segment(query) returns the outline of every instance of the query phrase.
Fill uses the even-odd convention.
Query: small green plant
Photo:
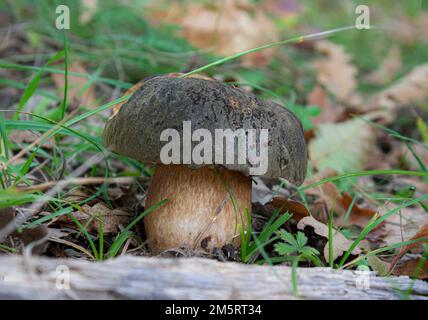
[[[274,251],[284,258],[283,262],[287,261],[291,262],[292,268],[292,273],[291,277],[292,285],[293,292],[295,296],[298,296],[297,279],[297,269],[299,262],[304,261],[311,261],[317,266],[321,266],[322,263],[318,256],[320,253],[314,248],[306,245],[308,240],[304,233],[299,231],[295,237],[290,233],[282,229],[276,232],[277,237],[281,240],[274,244]]]
[[[287,260],[293,262],[295,259],[297,262],[304,261],[310,261],[317,266],[321,266],[322,263],[318,256],[320,254],[318,250],[307,245],[308,240],[304,233],[299,231],[295,236],[288,232],[282,229],[281,229],[275,233],[279,238],[281,240],[274,244],[274,248],[275,252],[282,256]]]

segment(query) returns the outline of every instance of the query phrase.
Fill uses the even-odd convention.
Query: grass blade
[[[322,179],[318,181],[302,187],[299,187],[297,191],[290,196],[291,197],[295,196],[300,192],[319,186],[327,182],[333,182],[348,178],[365,176],[376,175],[406,175],[426,177],[428,176],[428,172],[413,171],[407,170],[397,170],[391,169],[393,170],[374,170],[362,171],[347,173],[335,176]]]
[[[332,35],[339,32],[356,29],[354,25],[352,26],[347,26],[333,29],[317,33],[310,34],[302,36],[297,36],[281,41],[270,43],[269,44],[254,48],[245,51],[217,60],[199,68],[193,70],[180,76],[181,77],[186,77],[198,73],[203,72],[211,68],[225,63],[243,56],[260,51],[266,49],[291,43],[300,43],[305,41],[318,39]]]
[[[150,207],[151,208],[147,209],[143,212],[127,226],[124,230],[124,231],[128,231],[140,221],[147,215],[158,208],[159,207],[165,204],[170,201],[168,199],[164,199]]]
[[[329,215],[328,226],[328,241],[329,259],[329,265],[332,270],[334,268],[333,249],[333,243],[334,239],[333,234],[333,210],[335,209],[332,209]]]
[[[20,112],[28,101],[33,95],[35,91],[38,87],[39,82],[43,73],[44,72],[46,67],[63,56],[65,51],[61,51],[53,57],[41,68],[38,71],[32,79],[28,84],[22,95],[17,108],[16,112],[13,117],[14,120],[17,120]]]
[[[64,60],[64,87],[63,100],[61,106],[60,120],[62,120],[64,117],[67,106],[67,102],[68,84],[68,63],[69,65],[68,56],[68,42],[67,33],[65,29],[64,32],[64,51],[65,55]]]
[[[401,205],[395,208],[384,215],[378,218],[375,216],[369,221],[367,225],[362,231],[357,238],[351,245],[347,251],[343,256],[339,264],[339,267],[342,267],[347,259],[351,253],[357,246],[367,235],[370,232],[381,223],[389,217],[394,214],[398,212],[402,209],[412,205],[428,199],[428,194],[423,195],[423,196],[416,198]]]
[[[67,213],[67,214],[73,222],[77,225],[80,230],[85,236],[88,241],[93,253],[96,260],[99,260],[99,256],[98,251],[95,245],[94,241],[92,237],[88,232],[84,226],[74,217],[72,213]]]

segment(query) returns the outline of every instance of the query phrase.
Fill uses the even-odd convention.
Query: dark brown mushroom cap
[[[244,129],[269,129],[268,156],[268,164],[267,171],[262,177],[276,178],[280,177],[288,180],[293,183],[301,184],[305,178],[307,165],[307,151],[302,126],[297,117],[287,109],[273,102],[261,100],[252,94],[216,81],[211,81],[198,78],[180,78],[169,76],[160,76],[148,79],[106,124],[103,134],[103,142],[105,146],[114,152],[142,161],[156,163],[160,163],[160,151],[167,142],[160,142],[161,132],[166,129],[176,129],[182,137],[183,121],[191,121],[192,131],[199,129],[208,129],[214,137],[214,129],[229,129],[233,130]],[[248,175],[251,163],[245,164],[223,164],[227,169],[241,172]],[[235,159],[237,159],[238,151],[236,146],[235,151]],[[193,142],[192,147],[197,144],[200,142]]]

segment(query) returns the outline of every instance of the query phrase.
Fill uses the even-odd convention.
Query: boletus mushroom
[[[156,164],[146,198],[146,209],[165,199],[170,200],[143,218],[149,247],[154,254],[169,249],[186,248],[209,251],[227,244],[240,245],[240,228],[247,228],[247,214],[251,211],[252,175],[270,178],[283,178],[295,184],[301,184],[305,178],[307,163],[307,153],[301,122],[287,109],[274,102],[261,100],[252,94],[214,80],[197,76],[182,78],[173,73],[144,80],[128,101],[117,110],[107,122],[103,135],[103,143],[112,151],[144,162]]]

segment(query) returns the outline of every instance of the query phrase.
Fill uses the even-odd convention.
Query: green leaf
[[[299,247],[302,248],[306,245],[308,239],[307,238],[304,233],[299,231],[297,234],[297,235],[296,239]]]
[[[320,252],[314,248],[307,246],[306,246],[300,250],[301,253],[308,257],[312,257],[317,256],[321,253]]]
[[[299,246],[298,242],[296,240],[292,234],[282,229],[277,232],[277,234],[278,236],[286,242],[287,242],[293,246],[293,247],[298,248]]]
[[[120,249],[127,239],[133,236],[133,233],[126,230],[125,230],[118,235],[109,249],[107,255],[107,257],[112,258],[116,256]]]
[[[292,246],[285,243],[277,243],[275,244],[274,245],[274,250],[280,255],[289,255],[296,252],[296,248]]]

